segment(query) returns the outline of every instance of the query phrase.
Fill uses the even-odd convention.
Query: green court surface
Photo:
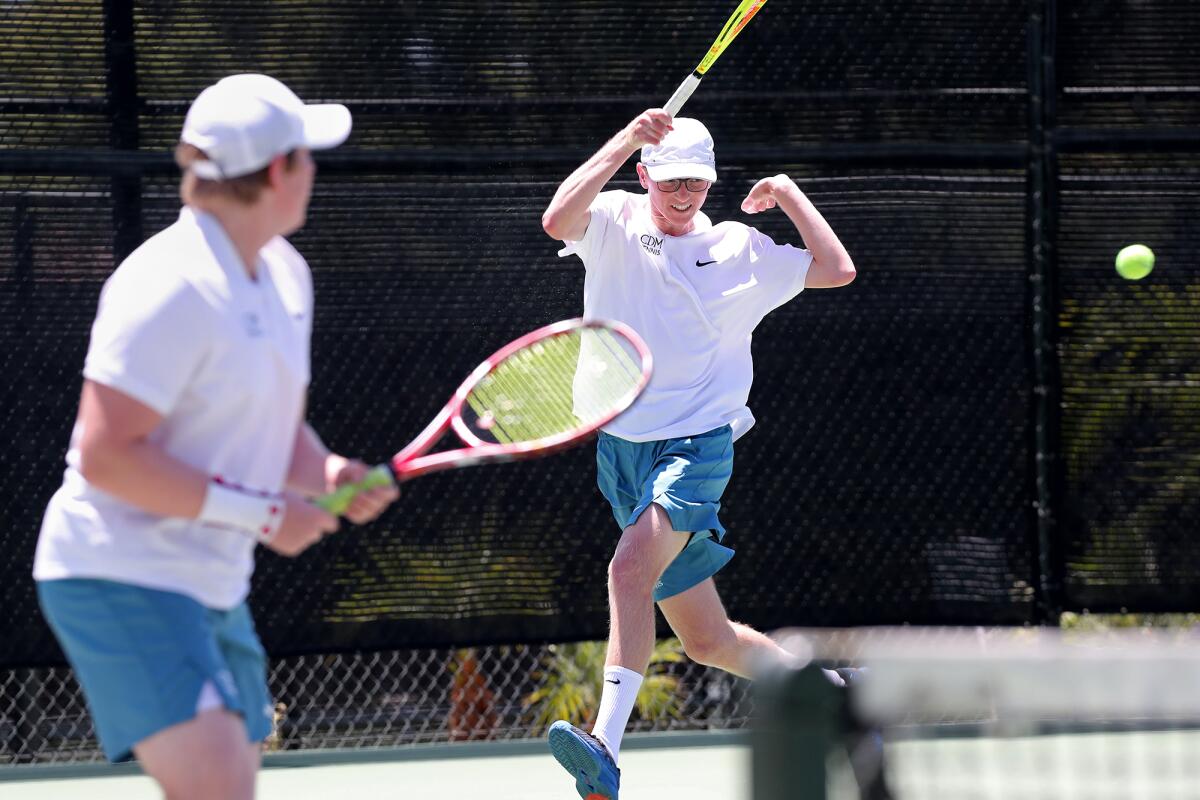
[[[476,798],[486,800],[577,800],[573,780],[558,766],[542,741],[427,746],[371,751],[290,753],[267,756],[258,784],[258,800],[311,800],[333,798],[392,798],[408,800]],[[743,736],[729,733],[653,734],[630,736],[622,750],[622,800],[660,800],[664,797],[681,796],[696,800],[750,800],[750,751]],[[158,800],[161,796],[153,783],[130,765],[81,765],[77,766],[0,767],[0,796],[7,800],[41,800],[79,798],[90,800]]]

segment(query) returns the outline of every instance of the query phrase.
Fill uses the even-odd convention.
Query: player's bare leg
[[[659,606],[672,629],[680,639],[689,658],[707,666],[712,666],[742,677],[753,677],[756,672],[768,666],[783,664],[794,665],[798,657],[782,648],[768,636],[746,625],[729,620],[713,582],[710,578],[688,590],[659,602]],[[831,682],[840,686],[846,684],[842,673],[826,669],[825,673]]]
[[[134,751],[144,771],[159,783],[167,800],[200,800],[219,797],[229,800],[251,800],[255,793],[255,780],[260,758],[260,744],[247,742],[245,725],[239,716],[222,708],[214,708],[200,713],[191,720],[175,725],[154,734],[135,745]]]
[[[634,524],[624,530],[609,566],[608,584],[611,620],[606,666],[619,666],[641,674],[645,672],[655,645],[654,588],[662,574],[687,543],[690,534],[677,532],[672,528],[669,516],[660,506],[652,503]]]
[[[716,667],[742,677],[751,677],[761,665],[792,662],[795,658],[764,634],[743,624],[730,621],[711,578],[684,592],[662,601],[658,604],[672,629],[680,639],[689,658],[704,665]]]
[[[619,771],[616,766],[621,740],[655,644],[654,589],[661,575],[688,542],[689,534],[673,531],[667,512],[652,503],[634,524],[624,530],[609,568],[610,632],[603,690],[595,724],[590,735],[564,721],[556,722],[549,731],[551,749],[558,761],[576,777],[579,795],[590,800],[616,800],[619,786]]]

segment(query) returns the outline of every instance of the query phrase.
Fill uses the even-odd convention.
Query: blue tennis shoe
[[[580,797],[586,800],[618,800],[620,772],[608,750],[600,740],[565,721],[559,720],[551,726],[548,733],[550,749],[555,758],[576,780],[576,787]]]

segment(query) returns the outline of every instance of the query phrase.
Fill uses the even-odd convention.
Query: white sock
[[[622,738],[633,709],[638,692],[643,681],[643,675],[619,666],[611,666],[605,668],[603,690],[595,724],[591,734],[604,743],[615,763],[618,757]]]

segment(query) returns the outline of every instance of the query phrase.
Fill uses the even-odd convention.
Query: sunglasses
[[[665,193],[676,193],[682,185],[686,185],[687,190],[692,193],[698,193],[707,190],[712,183],[707,179],[690,178],[688,179],[675,179],[655,182],[658,189]]]

